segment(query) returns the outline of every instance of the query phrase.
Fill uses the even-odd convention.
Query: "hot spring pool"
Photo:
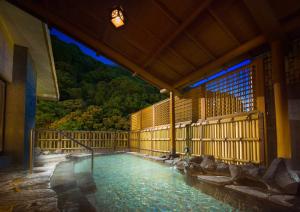
[[[186,184],[184,176],[175,169],[156,162],[147,160],[128,154],[116,154],[112,155],[95,157],[94,166],[94,177],[97,187],[97,192],[95,193],[96,201],[95,205],[99,210],[112,211],[171,211],[233,211],[234,209],[227,204],[219,201],[210,196],[203,193],[199,190]],[[75,164],[75,173],[86,172],[90,167],[90,159],[79,162]]]

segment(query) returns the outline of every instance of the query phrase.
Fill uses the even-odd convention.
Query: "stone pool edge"
[[[257,203],[258,210],[261,209],[258,205],[264,206],[266,210],[269,207],[276,210],[292,210],[294,209],[285,205],[280,201],[272,201],[268,199],[264,198],[260,198],[256,196],[238,190],[232,185],[214,183],[201,179],[201,176],[209,176],[207,175],[200,175],[194,176],[186,174],[188,178],[193,178],[197,185],[192,185],[205,193],[209,195],[218,200],[228,204],[235,208],[239,208],[240,210],[247,209],[247,205],[251,205],[247,202],[253,202]],[[175,166],[175,162],[172,160],[167,160],[164,158],[153,156],[136,152],[122,151],[112,152],[97,153],[94,155],[95,157],[108,155],[123,154],[127,154],[136,156],[144,159],[149,160],[172,167]],[[62,162],[71,161],[76,162],[90,158],[91,154],[78,153],[74,153],[66,156],[66,160],[60,162],[56,164],[56,166],[53,171],[51,177],[59,164]],[[225,192],[233,196],[233,198],[242,197],[239,201],[237,199],[233,202],[227,199],[230,197],[222,197],[221,193],[223,193]],[[241,207],[241,201],[245,205]],[[182,173],[179,169],[178,171]],[[50,187],[52,190],[54,189]]]
[[[222,183],[217,183],[201,179],[201,176],[212,176],[208,175],[200,174],[196,176],[187,174],[184,174],[189,178],[197,184],[193,185],[205,193],[213,197],[218,200],[228,204],[235,208],[238,208],[239,210],[248,209],[247,205],[252,205],[247,203],[250,201],[257,204],[257,209],[260,210],[260,209],[265,210],[272,209],[276,211],[287,211],[285,210],[293,211],[297,211],[300,209],[294,208],[286,204],[285,199],[275,198],[271,199],[270,197],[266,198],[261,198],[253,193],[249,194],[244,191],[237,186],[230,184],[230,185]],[[176,162],[173,160],[167,160],[163,158],[158,157],[136,152],[127,152],[125,153],[153,161],[170,166],[175,166]],[[234,197],[241,197],[241,201],[234,200],[234,202],[229,200],[228,195],[224,195],[224,197],[221,197],[221,193],[228,193]],[[284,195],[287,200],[289,195]],[[244,206],[240,207],[243,202]],[[178,171],[183,174],[179,169]],[[217,178],[217,175],[213,176]],[[261,205],[261,207],[258,206]]]

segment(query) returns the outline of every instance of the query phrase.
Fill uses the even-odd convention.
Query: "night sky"
[[[97,56],[95,51],[91,49],[79,42],[63,33],[58,30],[54,28],[53,27],[50,31],[51,36],[52,35],[54,35],[57,37],[61,40],[67,43],[71,43],[76,45],[80,48],[83,53],[105,64],[114,66],[118,66],[116,63],[103,56],[99,55]]]

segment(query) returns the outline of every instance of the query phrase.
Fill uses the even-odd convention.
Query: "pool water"
[[[113,155],[95,157],[94,166],[94,177],[97,187],[97,191],[95,195],[97,209],[107,211],[233,211],[234,209],[227,204],[219,201],[210,196],[203,193],[199,190],[186,184],[184,176],[175,169],[159,163],[128,154],[117,154]],[[75,166],[75,173],[86,171],[90,168],[90,160],[84,160],[79,162]]]

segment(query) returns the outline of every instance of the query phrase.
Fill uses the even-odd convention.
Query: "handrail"
[[[91,171],[93,174],[94,160],[94,150],[92,148],[85,145],[78,141],[72,137],[67,135],[63,132],[62,131],[58,131],[59,134],[64,137],[70,140],[83,147],[90,151],[91,151],[91,157],[92,155],[91,162]]]
[[[61,131],[51,130],[51,129],[48,131],[54,131],[58,132],[61,136],[66,138],[83,147],[90,151],[91,151],[91,157],[92,155],[91,164],[91,171],[93,174],[94,160],[94,150],[90,147],[83,144],[72,137],[68,135]],[[35,136],[34,137],[35,131],[34,127],[32,130],[31,128],[30,143],[30,148],[29,163],[29,167],[30,173],[32,173],[33,167],[33,159],[34,149],[33,151],[34,146]]]

